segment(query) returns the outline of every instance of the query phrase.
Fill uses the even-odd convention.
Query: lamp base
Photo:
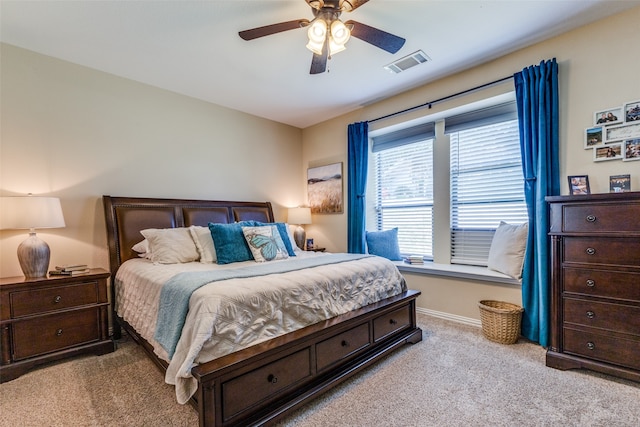
[[[47,243],[37,237],[35,232],[30,232],[29,237],[18,246],[17,253],[19,262],[22,270],[25,277],[30,278],[35,278],[46,277],[50,260],[50,249]]]
[[[299,226],[295,229],[294,234],[294,236],[295,242],[298,247],[303,250],[305,250],[306,233],[303,227]]]

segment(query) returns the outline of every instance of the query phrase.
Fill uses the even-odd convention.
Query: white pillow
[[[181,263],[190,262],[198,260],[199,256],[197,249],[188,228],[169,228],[167,229],[150,229],[142,230],[141,233],[148,241],[151,254],[151,261],[155,263],[166,264]]]
[[[136,252],[137,252],[139,257],[150,259],[151,258],[151,254],[148,241],[144,239],[136,244],[131,248]]]
[[[263,262],[281,259],[285,259],[289,257],[288,252],[281,237],[277,227],[273,225],[269,226],[242,227],[242,230],[253,257],[257,262]]]
[[[216,263],[217,261],[216,252],[210,229],[207,227],[191,225],[189,228],[190,233],[200,256],[200,263]]]
[[[492,270],[500,272],[516,279],[520,280],[522,276],[523,265],[528,233],[528,223],[517,225],[511,225],[501,221],[499,226],[495,233],[490,247],[488,259],[488,268]]]

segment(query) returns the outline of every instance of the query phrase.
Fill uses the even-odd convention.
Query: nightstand
[[[314,248],[307,248],[307,251],[321,252],[325,252],[326,248],[316,247],[312,247]]]
[[[114,344],[108,335],[108,315],[107,280],[110,275],[106,270],[97,268],[86,274],[75,276],[57,276],[33,279],[21,277],[0,278],[0,382],[5,382],[17,378],[37,365],[72,356],[89,353],[99,355],[114,351]]]

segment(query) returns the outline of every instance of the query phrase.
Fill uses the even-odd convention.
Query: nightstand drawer
[[[409,327],[411,323],[410,307],[408,305],[396,310],[376,318],[373,323],[374,329],[374,343],[401,329]]]
[[[45,313],[68,308],[98,303],[98,285],[96,281],[90,281],[82,283],[72,284],[43,288],[31,289],[20,291],[11,292],[10,294],[12,313],[12,318],[17,318],[25,316]]]
[[[63,349],[84,343],[100,340],[100,322],[99,309],[95,308],[73,311],[65,313],[50,315],[13,323],[13,346],[14,360],[18,360]]]

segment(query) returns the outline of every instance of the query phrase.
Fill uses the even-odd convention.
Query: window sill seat
[[[420,274],[438,276],[442,276],[465,279],[479,280],[511,285],[521,286],[521,281],[510,277],[504,274],[491,270],[486,267],[451,264],[444,264],[429,262],[428,261],[421,265],[411,265],[401,261],[393,261],[401,272],[407,272],[415,274]]]

